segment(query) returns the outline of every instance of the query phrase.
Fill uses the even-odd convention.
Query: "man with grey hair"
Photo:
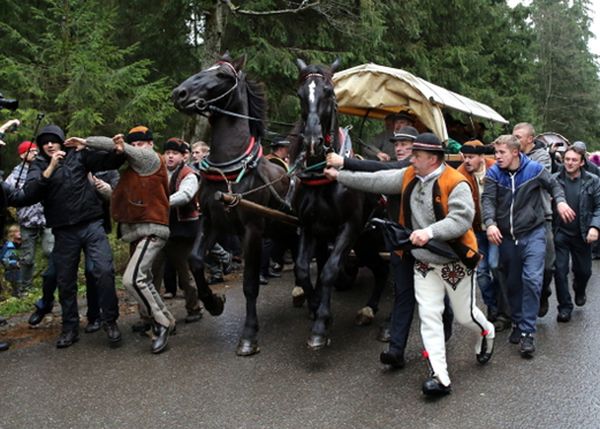
[[[542,317],[546,315],[548,310],[549,305],[548,300],[551,294],[550,284],[552,280],[555,260],[554,241],[552,223],[553,218],[552,213],[552,206],[550,194],[543,190],[542,193],[543,197],[542,201],[545,219],[546,249],[545,253],[543,277],[542,289],[540,297],[540,307],[537,316]],[[519,140],[521,152],[525,154],[528,158],[542,164],[545,169],[552,174],[552,159],[544,143],[535,139],[535,130],[532,124],[524,122],[515,125],[512,134]]]
[[[441,396],[451,392],[451,384],[447,367],[442,315],[444,308],[444,296],[448,295],[456,320],[469,329],[478,333],[479,337],[475,349],[477,362],[486,364],[492,356],[495,336],[494,325],[488,321],[475,304],[475,289],[474,270],[479,260],[476,237],[472,229],[472,223],[475,211],[471,189],[466,179],[454,169],[444,163],[444,149],[439,139],[433,133],[422,133],[417,136],[412,149],[411,166],[400,170],[384,170],[372,173],[338,171],[330,167],[325,170],[326,176],[352,188],[374,193],[401,194],[399,223],[412,230],[410,241],[414,247],[411,251],[415,259],[414,270],[414,291],[419,310],[421,326],[421,335],[425,349],[423,353],[430,365],[431,373],[422,386],[423,393],[430,396]],[[443,256],[424,248],[432,240],[436,240],[445,251]]]
[[[540,295],[542,286],[543,264],[546,246],[545,219],[538,214],[543,210],[543,188],[551,193],[556,203],[558,214],[565,223],[573,222],[575,214],[566,202],[563,190],[544,167],[539,163],[531,160],[520,152],[520,141],[513,135],[502,135],[494,142],[496,163],[487,171],[482,198],[482,215],[488,240],[492,243],[500,246],[500,264],[507,276],[508,296],[513,326],[509,341],[520,344],[520,352],[523,357],[531,357],[535,351],[534,335],[536,331],[536,321],[540,303]]]

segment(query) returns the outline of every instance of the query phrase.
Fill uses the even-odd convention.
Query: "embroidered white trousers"
[[[489,339],[494,337],[494,327],[475,304],[476,287],[473,270],[468,269],[465,265],[459,262],[452,262],[444,265],[428,264],[416,261],[414,271],[414,289],[419,312],[421,334],[426,356],[429,360],[433,374],[443,384],[447,386],[450,382],[447,366],[442,314],[444,309],[444,295],[448,295],[454,314],[455,320],[466,327],[478,333],[478,339],[475,349],[476,354],[481,351],[481,335],[487,335]]]

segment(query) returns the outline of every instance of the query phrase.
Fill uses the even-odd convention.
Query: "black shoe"
[[[448,395],[451,391],[451,385],[445,386],[435,377],[430,377],[426,379],[422,386],[422,390],[425,395],[430,396],[443,396]]]
[[[31,326],[35,326],[41,323],[44,319],[45,315],[49,313],[49,311],[39,309],[37,306],[36,309],[29,317],[28,324]]]
[[[575,295],[575,304],[580,307],[585,305],[586,303],[587,298],[585,292],[577,292],[576,290]]]
[[[118,326],[116,322],[112,321],[114,322],[107,322],[103,324],[103,327],[107,335],[108,339],[110,343],[115,343],[120,342],[122,338],[121,333]]]
[[[486,335],[482,337],[482,341],[481,346],[480,353],[476,354],[476,359],[479,363],[483,365],[487,363],[491,358],[493,354],[494,348],[494,338],[490,338]]]
[[[388,350],[388,351],[381,352],[380,357],[380,362],[386,365],[390,366],[394,369],[402,369],[405,365],[405,361],[402,353],[397,352]]]
[[[207,299],[202,301],[206,310],[213,316],[218,316],[222,314],[224,310],[224,305],[226,301],[226,296],[221,294],[213,294]]]
[[[0,352],[5,351],[9,349],[9,344],[6,342],[1,341],[0,344]]]
[[[259,284],[262,285],[267,285],[269,282],[266,276],[260,274],[259,279]]]
[[[492,323],[496,321],[498,317],[499,313],[497,308],[488,306],[487,309],[487,317],[488,321],[492,322]]]
[[[493,323],[495,328],[495,332],[501,332],[511,327],[511,321],[505,316],[501,314],[499,314]]]
[[[209,278],[208,283],[210,285],[211,285],[224,282],[224,280],[223,276],[213,276]]]
[[[75,343],[79,340],[79,336],[77,330],[73,330],[69,331],[63,331],[58,338],[56,344],[56,348],[67,348]]]
[[[380,326],[376,340],[381,342],[388,343],[391,341],[391,331],[389,327],[390,326]]]
[[[152,327],[151,321],[141,320],[133,324],[131,328],[133,333],[144,333],[150,331]]]
[[[568,323],[571,319],[571,310],[564,309],[559,311],[557,315],[557,322],[562,323]]]
[[[527,358],[531,358],[535,350],[535,341],[532,333],[522,333],[520,340],[520,352],[522,357]]]
[[[159,324],[155,324],[155,328],[156,338],[152,341],[151,350],[152,354],[158,354],[165,350],[168,344],[168,337],[171,332],[171,328]]]
[[[538,312],[538,317],[544,317],[547,313],[549,309],[549,295],[542,294],[540,298],[540,306]]]
[[[198,321],[202,319],[203,316],[200,310],[199,310],[192,312],[188,313],[188,315],[184,318],[185,323],[193,323]]]
[[[92,333],[96,332],[100,329],[102,325],[100,319],[96,319],[96,320],[88,322],[88,323],[84,329],[85,334],[86,333]]]
[[[280,278],[282,274],[281,271],[279,271],[273,268],[269,268],[268,272],[268,276],[271,277],[276,278]]]
[[[520,329],[516,326],[513,326],[511,333],[509,337],[509,342],[513,344],[519,344],[521,337],[521,333]]]

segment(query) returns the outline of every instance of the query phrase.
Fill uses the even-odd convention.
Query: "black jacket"
[[[579,197],[579,207],[571,207],[576,213],[579,218],[581,236],[585,241],[590,227],[595,227],[600,233],[600,178],[588,172],[585,169],[581,169],[581,189]],[[566,173],[563,166],[559,172],[553,175],[563,189],[565,188]],[[559,223],[556,214],[555,217],[554,225],[558,227]]]
[[[49,179],[44,178],[42,174],[49,164],[49,160],[40,154],[32,163],[21,194],[15,197],[12,201],[13,205],[22,206],[30,205],[36,202],[41,202],[44,208],[47,226],[52,228],[56,228],[74,225],[103,218],[102,200],[87,176],[89,172],[93,172],[118,168],[125,160],[124,155],[111,152],[108,157],[105,152],[98,151],[66,149],[66,155]]]

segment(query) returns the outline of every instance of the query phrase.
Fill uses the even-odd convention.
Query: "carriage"
[[[466,126],[468,137],[479,137],[485,127],[485,123],[492,124],[507,125],[508,121],[491,107],[487,105],[451,91],[427,81],[404,70],[369,63],[353,67],[334,74],[333,78],[339,113],[363,118],[356,141],[361,142],[364,122],[368,119],[381,120],[391,113],[408,112],[417,119],[416,128],[423,132],[429,130],[446,143],[450,138],[463,141],[464,136],[459,137],[449,132],[447,118]],[[455,163],[461,159],[457,156],[449,153],[448,158],[451,163]],[[459,118],[465,119],[467,123],[462,123]]]

